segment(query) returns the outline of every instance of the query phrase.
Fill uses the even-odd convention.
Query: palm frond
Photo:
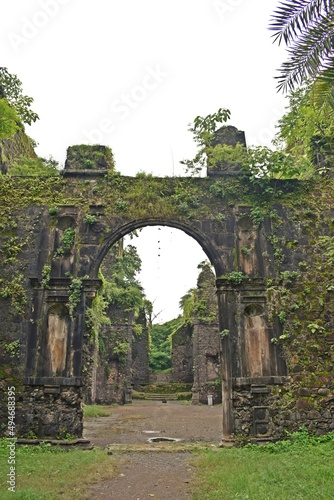
[[[310,23],[315,22],[321,17],[327,17],[333,6],[333,0],[296,0],[292,1],[283,1],[273,15],[269,27],[270,30],[274,31],[273,37],[275,42],[278,41],[279,45],[283,40],[287,45],[298,37],[298,34],[308,27]]]
[[[324,68],[331,64],[332,50],[333,28],[328,18],[324,19],[316,26],[311,27],[308,31],[304,31],[300,36],[298,41],[293,42],[288,49],[289,59],[283,63],[280,69],[281,75],[277,77],[279,81],[278,86],[278,90],[285,90],[291,89],[300,84],[308,78],[315,79]]]

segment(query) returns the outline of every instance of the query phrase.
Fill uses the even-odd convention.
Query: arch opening
[[[99,333],[99,347],[95,355],[97,366],[92,383],[93,402],[106,404],[131,402],[133,393],[142,392],[151,384],[174,384],[184,396],[196,403],[208,403],[208,394],[215,395],[215,403],[221,403],[221,363],[218,313],[218,303],[216,295],[214,265],[211,260],[215,252],[206,253],[202,247],[210,248],[208,244],[201,244],[182,229],[176,228],[171,224],[160,225],[156,222],[143,227],[142,223],[127,226],[127,234],[124,227],[117,234],[110,237],[100,254],[98,275],[104,284],[100,293],[101,298],[104,285],[112,289],[113,299],[106,307],[107,320]],[[121,289],[120,279],[122,255],[132,266],[137,256],[134,247],[138,250],[143,268],[138,277],[146,293],[143,297],[146,304],[141,309],[135,301],[129,303],[127,293],[132,287],[133,298],[139,299],[134,276],[126,275],[125,291]],[[194,317],[185,318],[179,307],[180,299],[187,299],[190,289],[196,299]],[[169,365],[163,363],[169,344]],[[147,302],[153,303],[150,313],[145,309]],[[137,237],[133,235],[133,227],[141,229]],[[174,296],[173,306],[168,306]]]
[[[197,228],[190,226],[183,222],[161,219],[155,218],[157,219],[144,219],[132,221],[119,227],[109,235],[101,246],[100,250],[96,258],[91,267],[91,276],[96,278],[102,261],[110,249],[117,241],[136,230],[151,226],[155,226],[168,227],[180,230],[195,240],[200,246],[214,268],[216,276],[221,276],[224,272],[224,266],[219,252],[205,236],[205,231],[201,231]]]

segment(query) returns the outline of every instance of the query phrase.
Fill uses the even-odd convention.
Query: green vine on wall
[[[71,283],[69,287],[69,297],[68,295],[69,313],[72,319],[73,317],[74,319],[74,315],[76,308],[80,302],[81,301],[81,297],[83,285],[83,281],[89,278],[88,274],[80,278],[78,277],[74,277],[68,272],[66,276],[71,278]]]
[[[61,243],[60,247],[57,248],[56,253],[56,257],[61,257],[63,256],[70,251],[74,244],[75,236],[75,232],[73,228],[67,228],[64,232],[61,238]]]
[[[41,276],[42,274],[41,284],[42,288],[46,289],[49,288],[50,279],[51,273],[51,266],[49,265],[45,265],[42,270]]]

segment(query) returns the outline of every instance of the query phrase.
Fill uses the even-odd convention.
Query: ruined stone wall
[[[183,230],[201,244],[215,270],[218,289],[220,348],[196,343],[201,351],[215,357],[218,351],[221,361],[224,424],[227,435],[260,436],[253,425],[253,414],[264,432],[266,422],[271,419],[269,439],[282,435],[282,428],[294,429],[304,423],[319,432],[332,427],[334,306],[333,229],[334,212],[333,203],[334,181],[330,177],[306,182],[276,181],[261,188],[250,184],[248,178],[233,176],[191,179],[142,177],[126,178],[98,167],[98,159],[80,172],[69,169],[62,178],[42,179],[0,177],[0,250],[1,254],[0,285],[0,306],[1,322],[0,361],[1,421],[6,429],[7,388],[14,384],[17,389],[18,412],[37,407],[29,429],[35,434],[46,434],[45,427],[50,420],[53,434],[61,436],[65,414],[68,434],[80,435],[81,401],[84,386],[93,388],[95,357],[94,344],[86,325],[86,313],[99,289],[98,269],[112,245],[130,231],[149,225],[168,225]],[[17,435],[30,434],[22,419],[18,420]],[[51,412],[52,416],[43,416],[42,406]],[[68,392],[74,397],[62,396]]]
[[[214,274],[208,265],[205,265],[199,275],[197,283],[197,289],[195,299],[195,316],[193,328],[193,386],[192,390],[193,394],[192,400],[193,404],[201,403],[208,404],[208,395],[212,395],[214,403],[221,403],[221,364],[220,351],[221,353],[218,319],[218,312],[215,281]]]
[[[172,336],[172,379],[174,382],[193,383],[193,327],[190,325],[182,325]]]
[[[242,441],[264,442],[282,438],[285,432],[297,432],[303,424],[309,432],[321,435],[334,430],[334,400],[333,393],[326,387],[301,388],[282,380],[277,377],[265,384],[266,380],[262,379],[260,384],[246,384],[233,387],[233,409],[235,421],[235,432],[236,438]],[[298,398],[295,405],[291,402],[286,406],[285,395],[292,393]]]
[[[139,331],[133,331],[132,348],[132,367],[131,371],[132,377],[131,379],[134,389],[140,385],[149,383],[150,374],[149,365],[149,336],[145,314],[141,313],[136,320],[136,325],[140,325]]]
[[[99,404],[107,404],[116,403],[123,404],[131,401],[131,376],[132,354],[133,313],[126,312],[110,304],[107,314],[111,321],[111,325],[106,325],[99,334],[100,349],[98,355],[96,373],[96,385],[95,402]]]

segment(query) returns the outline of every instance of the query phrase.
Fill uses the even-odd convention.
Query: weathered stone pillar
[[[45,287],[37,278],[31,278],[31,284],[33,288],[32,301],[32,312],[28,335],[27,350],[26,376],[23,382],[25,386],[22,405],[26,407],[26,422],[19,416],[19,427],[18,432],[22,435],[35,435],[39,437],[63,437],[67,435],[80,437],[82,432],[82,423],[83,415],[81,406],[83,382],[82,378],[83,368],[82,364],[83,338],[85,331],[85,311],[90,305],[101,283],[98,279],[83,279],[80,291],[79,301],[73,311],[70,309],[71,278],[51,278]]]
[[[260,441],[270,440],[273,427],[270,406],[270,397],[275,386],[285,383],[286,379],[286,366],[279,346],[274,345],[271,341],[273,337],[273,325],[269,319],[268,314],[266,286],[263,280],[259,278],[245,278],[241,283],[235,283],[227,279],[217,279],[217,286],[220,309],[220,323],[222,342],[222,358],[223,436],[222,440],[223,444],[231,442],[237,434]],[[280,326],[276,325],[276,334]]]
[[[234,426],[232,400],[232,355],[230,331],[234,329],[232,308],[234,301],[230,286],[226,280],[219,279],[216,281],[218,298],[219,316],[219,326],[221,338],[221,362],[222,384],[222,445],[226,446],[233,445],[234,441]]]

